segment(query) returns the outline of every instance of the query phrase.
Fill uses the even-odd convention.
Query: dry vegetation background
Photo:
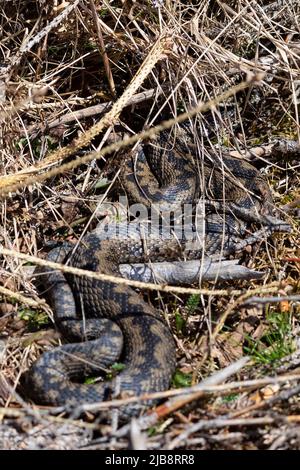
[[[51,448],[122,449],[127,447],[157,449],[300,449],[300,422],[299,321],[299,138],[298,103],[300,99],[300,3],[292,0],[264,1],[238,0],[222,1],[121,1],[79,0],[67,2],[59,0],[0,0],[0,133],[1,249],[11,250],[10,256],[1,254],[0,283],[0,399],[1,403],[0,448]],[[120,161],[113,152],[100,158],[99,150],[120,138],[120,132],[135,135],[196,106],[198,102],[212,100],[253,74],[259,77],[259,86],[251,84],[212,110],[195,117],[204,154],[217,146],[240,151],[285,139],[293,140],[292,151],[272,153],[257,162],[270,184],[275,202],[292,226],[293,232],[274,237],[243,255],[243,264],[266,273],[264,280],[222,285],[223,295],[216,295],[213,284],[205,284],[206,294],[152,294],[152,300],[167,315],[178,346],[178,369],[173,387],[185,387],[187,399],[180,395],[163,410],[158,409],[148,421],[141,419],[121,428],[115,416],[104,426],[87,411],[84,420],[57,410],[36,407],[24,401],[17,388],[21,374],[43,350],[58,344],[60,338],[51,321],[51,311],[39,297],[30,279],[31,265],[17,253],[43,257],[56,242],[76,241],[82,232],[88,229],[98,201],[105,198],[118,173]],[[141,71],[140,66],[152,53],[154,43],[163,45],[156,58]],[[235,361],[236,365],[220,378],[217,372]],[[211,376],[216,378],[195,389],[194,385]],[[132,79],[135,86],[124,99],[124,92]],[[106,115],[120,96],[119,107]],[[144,92],[133,105],[132,96]],[[86,163],[81,159],[95,151]]]

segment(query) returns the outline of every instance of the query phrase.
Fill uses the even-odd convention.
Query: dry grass
[[[42,258],[53,242],[76,241],[94,222],[97,203],[105,198],[118,173],[120,162],[110,146],[110,154],[104,151],[124,130],[133,140],[121,143],[120,148],[132,143],[137,135],[196,107],[199,102],[210,102],[208,108],[190,119],[198,130],[196,142],[204,157],[222,159],[222,151],[242,151],[280,139],[299,140],[300,10],[298,2],[237,0],[228,2],[140,1],[134,2],[83,0],[73,2],[33,0],[0,2],[0,133],[1,244],[5,249]],[[259,362],[236,370],[232,389],[216,380],[214,390],[206,389],[186,403],[182,397],[168,409],[158,409],[152,423],[140,421],[120,430],[115,417],[105,427],[91,420],[90,410],[85,410],[88,420],[72,419],[59,410],[54,411],[34,407],[14,393],[21,374],[37,356],[61,340],[48,319],[53,314],[37,295],[29,275],[30,267],[21,257],[4,255],[1,260],[0,321],[1,370],[0,385],[1,412],[5,418],[0,428],[0,438],[5,448],[126,448],[130,439],[132,447],[210,449],[300,448],[299,421],[300,417],[298,368],[299,362],[296,352],[287,362],[278,358],[293,349],[299,350],[299,209],[299,154],[285,154],[257,162],[271,185],[275,203],[284,212],[293,228],[292,233],[266,241],[244,256],[243,262],[249,267],[267,272],[263,281],[222,286],[222,296],[213,295],[214,285],[205,285],[199,297],[177,292],[159,293],[152,299],[168,318],[178,346],[177,363],[181,374],[177,380],[183,385],[195,384],[250,352]],[[252,295],[264,296],[269,292],[275,297],[266,303],[244,302]],[[277,352],[277,363],[272,355],[262,355],[263,349]],[[245,82],[245,89],[235,93],[234,86]],[[278,382],[268,378],[276,373],[284,375]],[[285,376],[292,368],[294,376],[289,382]],[[226,100],[219,95],[230,90]]]

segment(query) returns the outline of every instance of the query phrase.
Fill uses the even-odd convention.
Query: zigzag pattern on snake
[[[220,161],[217,156],[203,162],[196,158],[196,151],[189,139],[173,138],[173,134],[164,132],[156,141],[141,146],[135,156],[127,157],[122,174],[122,184],[132,201],[141,203],[149,207],[155,203],[164,211],[184,204],[202,201],[204,210],[201,228],[202,244],[199,250],[188,250],[187,239],[165,238],[161,231],[139,223],[119,224],[117,237],[114,227],[107,226],[105,231],[94,230],[83,238],[76,251],[72,253],[73,246],[65,245],[49,253],[49,260],[63,262],[67,260],[73,266],[108,274],[119,275],[119,263],[147,262],[151,260],[177,260],[181,258],[198,258],[204,250],[206,256],[220,255],[225,256],[237,252],[251,231],[251,223],[256,220],[271,228],[276,213],[273,208],[271,195],[266,181],[256,168],[241,159],[225,156]],[[26,388],[34,401],[41,404],[77,406],[82,403],[98,402],[112,398],[115,392],[128,395],[137,395],[169,389],[176,362],[176,351],[172,334],[162,315],[138,293],[128,286],[76,276],[65,276],[59,272],[38,269],[37,276],[52,303],[58,328],[72,342],[43,354],[26,374]],[[126,368],[113,380],[86,385],[82,383],[82,377],[101,373],[114,363],[121,360]],[[198,237],[197,222],[193,219],[191,229],[194,237]],[[133,414],[139,410],[133,405],[126,413]]]

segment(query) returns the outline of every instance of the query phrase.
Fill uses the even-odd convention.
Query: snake
[[[94,229],[82,238],[75,249],[72,244],[66,243],[50,252],[47,259],[79,268],[120,277],[119,264],[124,263],[159,261],[197,258],[204,253],[206,257],[221,256],[226,257],[236,253],[248,244],[254,242],[252,226],[259,224],[267,230],[276,231],[279,227],[269,187],[263,175],[250,163],[242,159],[226,155],[211,154],[209,158],[200,159],[191,138],[185,132],[182,136],[165,130],[154,140],[142,143],[123,162],[120,184],[131,202],[150,209],[154,207],[159,216],[172,212],[174,229],[175,213],[184,206],[201,207],[201,211],[192,211],[187,218],[193,242],[201,237],[201,243],[191,249],[190,238],[170,236],[170,230],[162,230],[160,224],[152,228],[148,221],[135,219],[129,222],[107,223],[104,229]],[[53,307],[56,325],[68,343],[45,352],[38,359],[27,371],[25,381],[28,394],[36,404],[75,407],[81,404],[107,401],[115,397],[134,397],[169,389],[176,367],[176,348],[172,333],[166,320],[159,310],[143,297],[143,293],[121,283],[65,273],[53,269],[37,268],[36,278]],[[119,361],[122,365],[120,373],[112,378],[107,378],[108,369]],[[141,405],[134,403],[126,407],[126,416],[140,413]],[[102,380],[85,383],[85,377],[101,376]]]

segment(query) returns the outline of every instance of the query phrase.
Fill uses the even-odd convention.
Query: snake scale
[[[166,261],[199,257],[204,249],[205,256],[228,256],[252,242],[250,226],[254,221],[272,232],[278,230],[270,191],[262,174],[248,162],[237,158],[213,155],[203,161],[196,157],[196,152],[190,138],[185,138],[163,131],[157,140],[140,146],[135,156],[130,156],[123,165],[122,184],[132,201],[150,207],[159,205],[160,212],[181,207],[185,204],[202,201],[201,247],[191,250],[185,237],[165,237],[159,228],[150,230],[140,222],[120,223],[117,227],[108,225],[104,231],[95,230],[84,236],[74,253],[72,245],[67,244],[50,252],[49,259],[53,261],[68,262],[71,266],[119,276],[119,263],[147,262],[151,260]],[[46,352],[36,361],[26,374],[26,389],[36,403],[52,405],[76,405],[107,400],[115,396],[134,396],[168,389],[175,370],[175,344],[169,328],[161,314],[148,302],[144,301],[142,295],[126,285],[79,276],[65,276],[60,272],[39,268],[36,278],[46,292],[54,309],[57,326],[70,343]],[[81,378],[101,373],[120,358],[125,367],[114,379],[86,385]],[[199,233],[196,219],[192,218],[190,229],[195,240]],[[132,406],[127,414],[136,414],[138,407]]]

